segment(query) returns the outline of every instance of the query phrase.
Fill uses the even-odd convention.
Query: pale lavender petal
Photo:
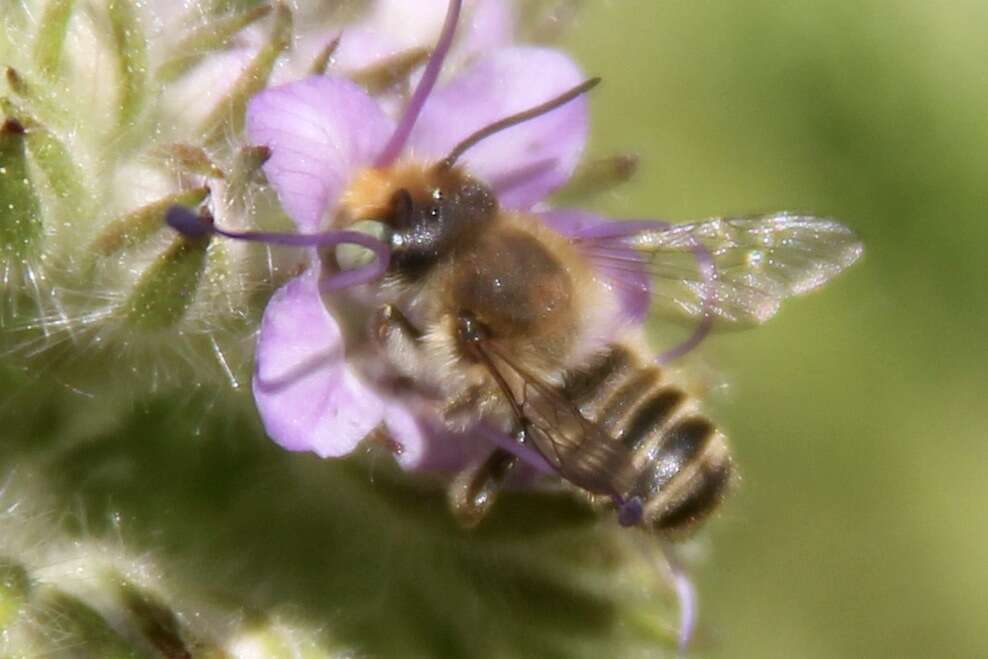
[[[466,3],[464,19],[460,28],[460,32],[452,54],[453,60],[462,60],[513,44],[515,19],[511,3],[505,0],[476,0]]]
[[[326,310],[319,293],[318,268],[312,268],[304,274],[290,281],[273,295],[266,308],[261,324],[257,346],[253,391],[256,404],[267,433],[279,445],[292,451],[312,451],[323,457],[347,455],[383,419],[384,403],[374,391],[362,383],[346,364],[341,332],[336,322]]]
[[[314,232],[322,228],[324,213],[334,205],[343,189],[357,169],[368,165],[381,149],[393,129],[392,122],[360,87],[346,79],[327,77],[310,77],[300,81],[267,89],[250,100],[247,112],[247,134],[251,143],[271,147],[272,155],[264,167],[265,174],[277,192],[283,206],[301,232]]]
[[[348,28],[341,33],[340,42],[332,58],[333,70],[346,72],[357,71],[371,66],[380,61],[397,54],[402,51],[401,47],[392,39],[378,30],[362,26]]]
[[[412,149],[418,157],[439,160],[460,141],[482,127],[555,98],[584,81],[583,74],[574,62],[559,51],[533,47],[515,47],[501,50],[479,59],[453,80],[434,91],[425,106],[411,137]],[[500,180],[513,179],[512,186],[498,190],[500,202],[511,208],[529,208],[567,180],[575,167],[583,150],[587,134],[587,100],[581,97],[540,117],[507,129],[470,149],[460,160],[471,173],[492,184]],[[529,172],[525,177],[515,176],[519,172]]]
[[[365,68],[383,59],[411,49],[433,47],[439,35],[448,6],[448,0],[378,0],[370,17],[358,25],[344,29],[339,46],[333,57],[334,65],[344,72]],[[510,2],[503,0],[468,0],[464,5],[464,11],[450,58],[454,68],[460,63],[476,55],[509,45],[513,39],[514,18]]]
[[[620,301],[621,309],[631,322],[642,322],[647,317],[651,299],[650,279],[647,262],[640,262],[640,269],[635,269],[634,252],[633,248],[617,245],[608,245],[609,252],[625,252],[628,259],[623,267],[616,267],[613,260],[599,260],[594,263],[597,270],[605,276]],[[627,223],[611,220],[585,211],[565,209],[541,213],[537,216],[550,227],[563,235],[576,239],[581,239],[603,230],[612,233],[619,233],[627,226],[628,234],[634,231],[633,223]],[[588,252],[587,257],[594,261],[592,253]]]
[[[389,398],[385,401],[384,421],[392,439],[398,445],[394,447],[396,459],[403,469],[436,472],[454,472],[463,468],[489,451],[491,447],[480,437],[453,432],[447,429],[439,418],[434,405],[418,397],[404,395],[401,399]]]
[[[424,457],[429,450],[431,437],[428,430],[416,415],[411,412],[406,403],[393,399],[385,400],[384,421],[387,429],[396,444],[395,458],[404,469],[412,470],[420,467]]]

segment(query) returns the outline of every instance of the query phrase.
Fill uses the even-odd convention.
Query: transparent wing
[[[502,352],[493,341],[482,341],[472,345],[478,358],[486,367],[510,405],[526,441],[564,478],[582,488],[591,492],[616,496],[629,490],[631,473],[625,468],[630,460],[628,449],[597,424],[587,419],[575,405],[554,384],[545,382],[519,365]]]
[[[788,213],[728,218],[716,218],[694,223],[672,225],[659,222],[615,222],[584,228],[572,237],[616,287],[639,291],[647,289],[653,302],[653,312],[697,317],[708,316],[734,324],[749,325],[761,324],[776,314],[783,300],[818,288],[857,261],[863,253],[863,247],[855,234],[845,226],[831,219]]]

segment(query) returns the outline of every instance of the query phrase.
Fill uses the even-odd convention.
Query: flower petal
[[[272,155],[264,167],[268,180],[275,188],[284,207],[302,232],[314,232],[322,228],[324,213],[334,206],[339,195],[355,170],[372,162],[393,130],[393,123],[361,88],[346,79],[325,77],[310,77],[300,81],[267,89],[250,100],[247,113],[247,134],[252,143],[271,147]]]
[[[445,427],[434,409],[427,403],[413,399],[400,402],[390,400],[385,413],[385,422],[393,439],[401,445],[402,451],[395,456],[399,463],[405,470],[454,473],[483,458],[495,448],[486,437],[476,431],[456,432]]]
[[[273,295],[265,310],[258,339],[253,390],[256,404],[267,433],[279,445],[292,451],[312,451],[323,457],[347,455],[382,420],[384,405],[379,396],[359,380],[346,364],[340,328],[324,306],[318,288],[319,268],[311,268],[306,273],[290,281]]]
[[[629,321],[637,323],[643,322],[647,317],[651,301],[651,280],[646,264],[642,263],[640,269],[635,269],[636,262],[633,258],[635,254],[633,248],[616,245],[608,245],[608,250],[619,253],[625,250],[629,258],[623,267],[615,267],[614,261],[602,261],[594,263],[596,270],[606,277],[619,301],[621,310]],[[536,214],[540,219],[551,228],[564,235],[573,238],[584,238],[589,228],[608,224],[620,226],[620,222],[580,210],[562,209]]]
[[[439,35],[449,4],[448,0],[378,0],[370,17],[358,25],[344,30],[339,46],[333,57],[335,65],[346,72],[367,67],[385,58],[411,49],[433,47]],[[500,0],[468,0],[465,4],[451,58],[454,63],[460,63],[476,55],[509,45],[513,38],[514,18],[510,3]]]
[[[515,20],[511,3],[501,0],[477,0],[466,5],[466,10],[459,43],[454,45],[453,55],[455,59],[464,59],[510,45],[513,41]]]
[[[407,405],[397,400],[391,399],[386,402],[384,413],[385,424],[392,438],[397,444],[399,449],[395,451],[395,458],[404,469],[415,469],[419,467],[424,456],[427,452],[433,438],[424,425],[409,409]]]
[[[583,82],[584,76],[575,63],[559,51],[534,47],[505,48],[478,60],[447,84],[432,93],[410,138],[417,156],[438,159],[447,154],[458,142],[482,127],[550,100]],[[495,187],[503,204],[513,208],[529,208],[567,180],[576,166],[587,139],[587,100],[581,97],[542,116],[505,130],[481,142],[466,153],[461,160],[472,173]]]

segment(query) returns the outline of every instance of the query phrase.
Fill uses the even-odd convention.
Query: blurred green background
[[[707,346],[708,358],[726,373],[729,392],[714,403],[714,413],[729,428],[743,477],[742,487],[709,531],[711,554],[698,570],[707,636],[701,656],[727,658],[988,657],[988,411],[988,7],[986,2],[753,0],[742,2],[623,0],[593,3],[566,42],[605,83],[594,94],[593,151],[634,150],[643,156],[641,175],[599,206],[612,214],[683,219],[786,208],[833,215],[860,232],[866,246],[865,261],[820,293],[791,303],[767,327],[714,338]]]
[[[838,217],[862,234],[866,260],[816,295],[790,303],[765,328],[713,337],[702,355],[729,386],[710,395],[711,412],[729,430],[743,477],[740,489],[702,535],[694,562],[703,616],[694,656],[712,659],[976,658],[988,656],[988,477],[988,370],[986,268],[988,236],[988,5],[981,0],[881,2],[598,0],[587,2],[561,43],[606,83],[593,92],[592,155],[632,150],[643,158],[634,181],[594,202],[611,215],[682,220],[784,208]],[[377,656],[561,656],[653,656],[655,643],[641,645],[641,630],[669,618],[647,588],[652,575],[619,569],[611,533],[565,497],[510,496],[476,533],[457,529],[437,491],[391,480],[386,459],[343,464],[280,451],[261,435],[248,397],[193,385],[133,404],[111,384],[95,401],[70,391],[55,372],[40,378],[0,362],[0,461],[0,628],[11,601],[3,555],[22,561],[50,584],[74,577],[100,584],[86,569],[95,554],[176,599],[175,610],[219,638],[239,620],[276,620],[326,648],[361,646]],[[61,656],[76,657],[78,648],[64,644]]]

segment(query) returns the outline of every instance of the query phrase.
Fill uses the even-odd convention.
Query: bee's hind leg
[[[463,526],[469,528],[476,526],[487,513],[504,483],[519,462],[519,457],[504,449],[497,448],[482,461],[463,470],[454,479],[448,491],[448,497],[451,509],[454,515]]]

